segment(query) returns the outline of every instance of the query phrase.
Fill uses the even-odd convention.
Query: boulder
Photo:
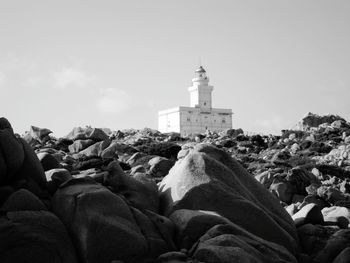
[[[17,171],[16,178],[24,181],[24,184],[21,185],[21,187],[25,188],[41,198],[46,198],[48,195],[46,189],[47,182],[43,167],[40,161],[35,153],[31,147],[22,139],[20,139],[24,153],[24,160],[22,165],[18,172]]]
[[[324,220],[322,215],[321,210],[316,204],[310,203],[301,208],[298,212],[293,215],[292,217],[296,225],[299,226],[303,224],[309,224],[307,223],[316,224],[323,224]]]
[[[8,212],[0,217],[0,262],[5,263],[29,263],[34,262],[38,263],[57,262],[65,263],[67,262],[74,263],[78,262],[74,248],[65,228],[58,218],[53,214],[47,211],[17,211],[13,212]]]
[[[309,224],[301,225],[298,229],[298,234],[302,251],[303,251],[313,256],[320,252],[326,245],[327,241],[331,235],[335,232],[334,228],[330,228],[325,226]]]
[[[70,145],[68,147],[70,153],[77,153],[81,151],[94,144],[95,142],[94,140],[90,139],[85,139],[83,140],[76,140]]]
[[[47,187],[50,193],[52,194],[56,191],[60,184],[64,183],[64,182],[69,180],[73,178],[69,171],[67,169],[61,168],[56,168],[46,171],[45,173],[47,181]]]
[[[342,251],[350,246],[350,229],[343,229],[336,232],[331,236],[330,237],[325,246],[315,257],[314,260],[315,262],[324,263],[332,262]]]
[[[230,221],[214,212],[197,210],[180,209],[173,212],[169,217],[174,223],[176,227],[176,234],[177,246],[180,248],[190,249],[197,240],[203,235],[211,228],[216,225],[221,224],[229,224]]]
[[[0,185],[4,185],[9,183],[20,169],[22,167],[25,157],[22,144],[20,140],[14,135],[12,128],[9,122],[4,118],[0,118],[0,120],[3,124],[0,130]]]
[[[350,220],[350,209],[345,207],[333,206],[331,207],[326,207],[321,210],[325,222],[330,222],[337,223],[339,227],[344,228],[348,228],[348,227]]]
[[[147,257],[151,259],[157,258],[159,255],[172,250],[175,249],[174,243],[172,242],[172,237],[173,229],[168,229],[168,232],[160,231],[161,229],[158,228],[159,223],[155,223],[152,219],[157,216],[159,221],[166,221],[164,220],[170,221],[166,218],[156,214],[151,215],[153,216],[148,217],[149,213],[146,214],[141,212],[139,209],[131,207],[131,210],[138,226],[147,241],[148,246],[148,250]],[[171,241],[169,244],[168,241]]]
[[[271,242],[269,242],[251,234],[243,229],[234,224],[227,225],[217,225],[212,228],[204,235],[200,238],[198,244],[194,247],[193,256],[197,260],[205,262],[259,262],[263,263],[284,262],[292,262],[296,263],[297,261],[294,256],[287,251],[284,247]]]
[[[332,263],[346,263],[350,262],[350,247],[346,247],[348,248],[343,249],[341,253],[339,253],[337,257],[334,259]]]
[[[166,158],[157,156],[148,161],[148,165],[150,166],[149,171],[150,174],[155,177],[162,177],[166,176],[171,168],[174,164],[174,161],[172,161]]]
[[[48,135],[52,133],[52,131],[46,128],[41,128],[33,126],[30,126],[29,135],[34,139],[38,141],[43,143],[44,142],[50,139]]]
[[[297,244],[297,236],[294,224],[290,216],[273,196],[258,182],[236,161],[230,157],[227,153],[212,146],[204,144],[199,144],[192,151],[176,163],[169,173],[162,181],[159,186],[161,194],[161,210],[166,216],[177,210],[181,209],[202,210],[213,211],[255,235],[259,237],[286,247],[286,248],[295,253]],[[249,211],[249,213],[237,213],[237,211]],[[254,220],[259,217],[259,221]]]
[[[269,189],[271,193],[275,195],[279,200],[288,204],[292,201],[293,196],[296,192],[296,188],[289,182],[277,182],[271,184]]]
[[[53,197],[52,202],[53,211],[62,221],[68,230],[74,241],[75,246],[78,250],[81,262],[90,262],[109,263],[113,260],[120,260],[130,262],[138,262],[145,257],[148,249],[147,241],[142,234],[137,224],[129,207],[122,198],[89,178],[82,178],[78,179],[73,179],[61,185]]]
[[[146,180],[142,182],[130,176],[124,174],[123,170],[122,170],[117,162],[114,161],[109,164],[107,169],[109,172],[105,180],[105,184],[111,187],[112,191],[119,194],[124,196],[129,203],[133,206],[139,209],[147,209],[153,211],[157,213],[159,209],[159,198],[158,193],[157,186],[155,182],[148,180],[147,182]]]
[[[75,141],[76,140],[85,140],[90,139],[96,141],[101,141],[108,140],[109,137],[108,136],[103,130],[96,128],[87,127],[83,128],[79,127],[75,127],[65,138],[69,140]]]
[[[110,141],[108,140],[103,140],[105,141],[100,141],[95,143],[92,145],[91,145],[85,149],[79,152],[79,156],[83,155],[88,157],[92,157],[101,156],[102,152],[110,145]]]
[[[38,158],[40,161],[43,167],[44,171],[47,171],[52,169],[59,168],[60,166],[60,165],[56,158],[54,157],[50,154],[46,152],[41,152],[37,154]]]
[[[33,211],[48,210],[44,204],[43,204],[39,198],[29,191],[25,189],[21,189],[11,194],[1,207],[0,211]]]

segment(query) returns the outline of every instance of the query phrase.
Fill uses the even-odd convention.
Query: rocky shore
[[[140,262],[203,262],[212,263],[247,262],[251,263],[291,262],[314,263],[350,263],[350,123],[336,115],[319,116],[309,113],[291,130],[283,130],[281,136],[247,135],[240,129],[232,129],[219,133],[198,134],[189,138],[182,138],[178,133],[162,134],[152,129],[115,131],[89,127],[75,128],[64,138],[54,138],[49,129],[32,126],[24,136],[16,135],[7,119],[0,117],[0,262],[73,262],[103,263]]]

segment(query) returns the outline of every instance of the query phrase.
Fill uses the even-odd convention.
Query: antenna
[[[198,60],[198,64],[199,62],[198,67],[202,66],[201,58],[199,56]]]

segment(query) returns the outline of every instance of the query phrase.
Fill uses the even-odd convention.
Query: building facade
[[[179,107],[161,111],[158,114],[158,130],[163,133],[172,132],[177,132],[184,136],[197,133],[205,133],[207,130],[217,132],[227,129],[232,128],[232,109],[221,109],[212,107],[212,96],[213,86],[209,86],[209,79],[206,75],[206,72],[201,65],[195,72],[196,76],[192,80],[193,85],[188,90],[190,94],[190,107],[179,106]]]

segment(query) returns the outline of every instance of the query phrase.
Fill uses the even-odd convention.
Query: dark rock
[[[43,263],[52,262],[73,263],[78,262],[74,248],[70,239],[63,225],[54,214],[46,211],[18,211],[14,212],[10,212],[0,216],[0,262],[5,263],[17,263],[30,262]]]
[[[122,198],[108,190],[108,189],[96,183],[92,179],[84,178],[73,179],[61,185],[55,194],[52,200],[53,211],[57,214],[64,224],[73,238],[76,247],[80,256],[80,260],[84,262],[109,263],[113,260],[123,260],[129,262],[138,262],[146,256],[148,247],[147,242],[140,230],[129,208]]]
[[[113,162],[109,164],[108,169],[109,173],[105,181],[105,184],[111,187],[112,191],[119,194],[124,196],[130,203],[133,206],[139,209],[147,209],[153,211],[157,213],[159,209],[159,198],[158,193],[157,186],[154,182],[150,181],[146,182],[141,182],[137,180],[132,177],[125,175],[120,167],[117,162]]]
[[[41,202],[41,200],[32,193],[25,189],[21,189],[11,194],[2,206],[0,210],[3,211],[33,211],[48,210],[45,205]]]
[[[311,203],[304,206],[296,213],[292,216],[293,219],[297,227],[298,226],[309,223],[314,224],[323,224],[324,220],[323,218],[323,214],[321,213],[321,209],[315,204]]]
[[[51,155],[51,154],[45,152],[41,152],[37,154],[38,158],[39,159],[44,170],[45,171],[52,170],[50,169],[60,168],[60,165],[56,158]]]

